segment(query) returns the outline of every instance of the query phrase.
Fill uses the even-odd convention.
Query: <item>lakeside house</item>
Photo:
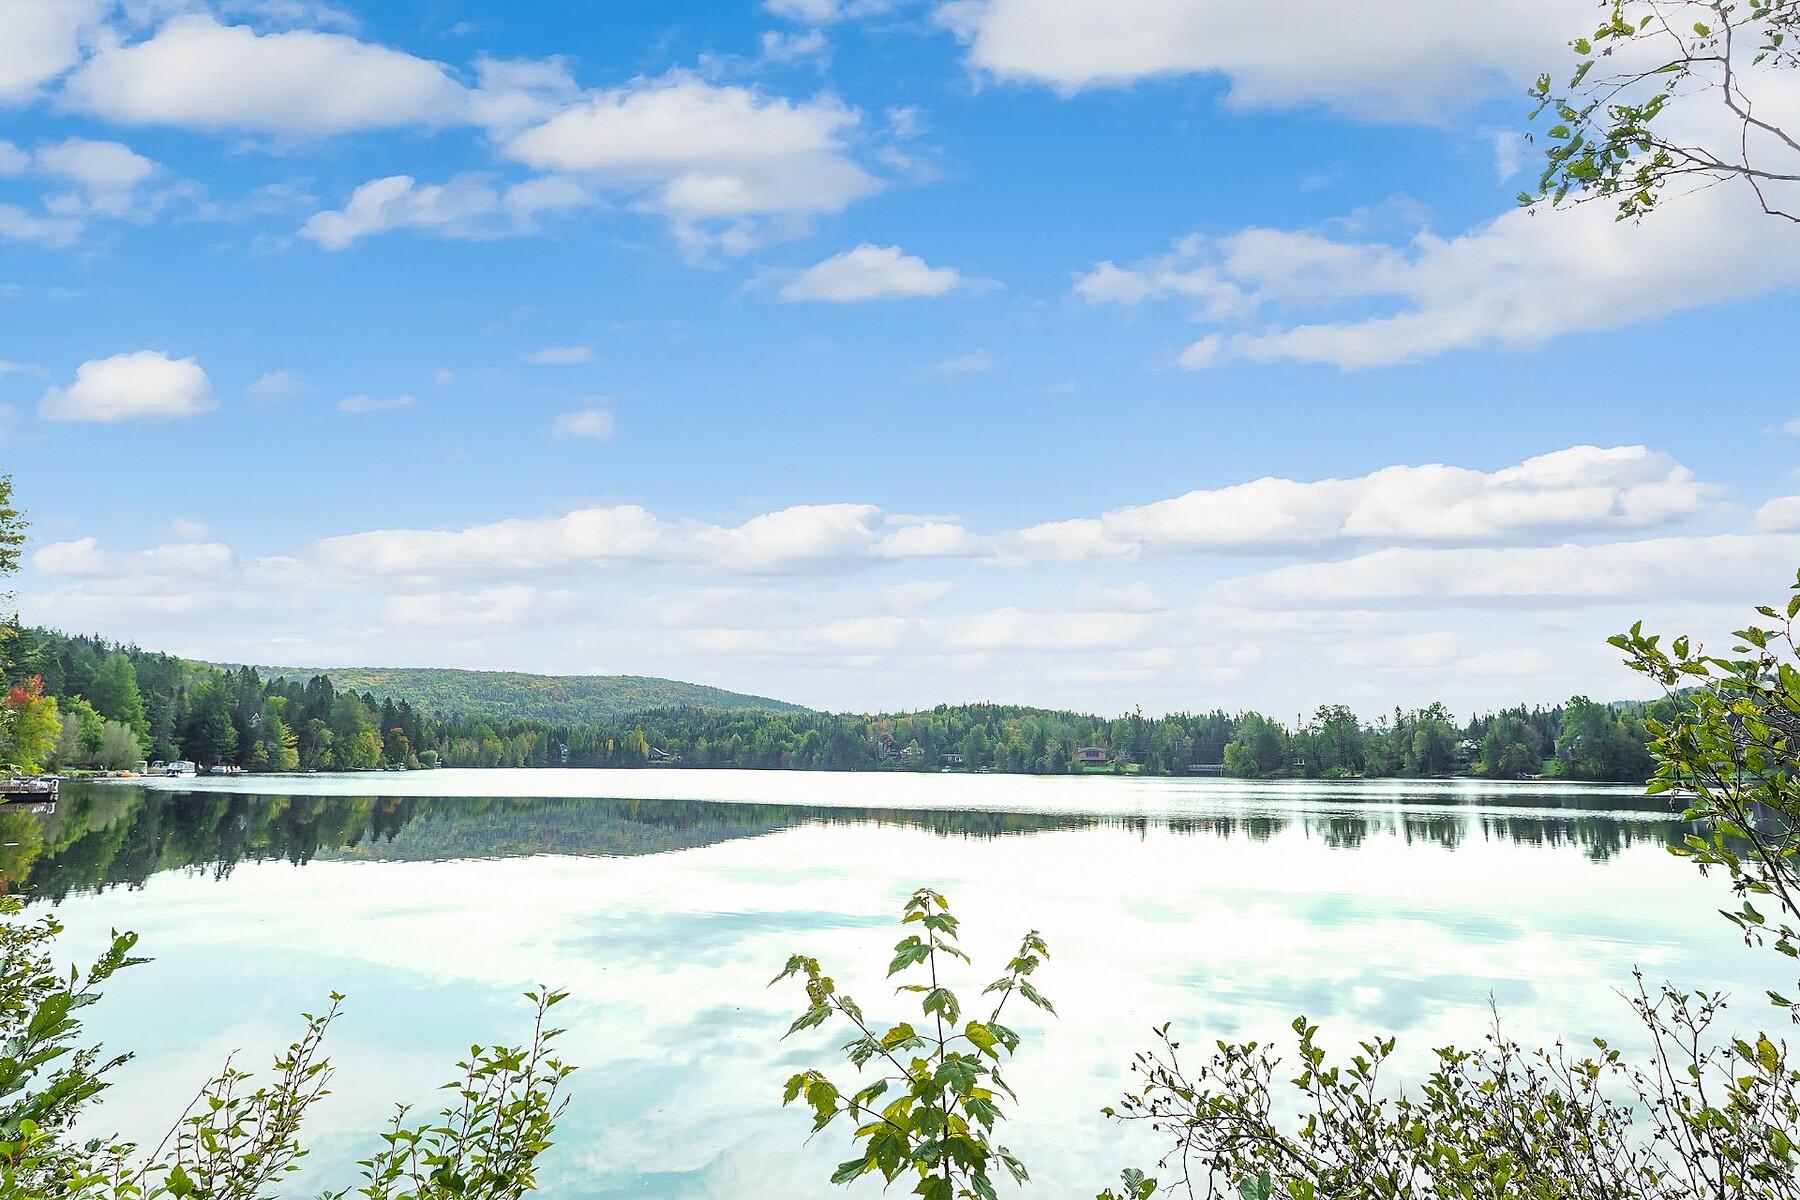
[[[1082,747],[1075,750],[1075,760],[1077,765],[1082,767],[1107,765],[1109,761],[1109,754],[1105,748],[1097,747]]]

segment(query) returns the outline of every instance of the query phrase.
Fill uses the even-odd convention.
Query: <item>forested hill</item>
[[[804,713],[804,706],[670,679],[632,676],[547,676],[528,673],[427,668],[305,668],[258,666],[253,668],[263,679],[303,681],[323,674],[336,688],[363,692],[398,703],[402,701],[432,716],[495,721],[528,720],[570,725],[593,724],[606,718],[652,710],[690,708],[714,711],[745,710],[774,713]]]

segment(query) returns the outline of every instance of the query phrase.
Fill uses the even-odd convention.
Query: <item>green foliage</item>
[[[1782,81],[1769,81],[1768,72],[1795,67],[1800,0],[1603,0],[1604,18],[1590,35],[1571,42],[1577,65],[1560,87],[1547,72],[1533,85],[1533,121],[1543,118],[1546,157],[1536,194],[1520,193],[1520,202],[1602,199],[1618,204],[1620,219],[1638,219],[1655,208],[1672,182],[1697,187],[1737,178],[1752,187],[1765,213],[1800,221],[1800,210],[1782,190],[1800,177],[1800,142],[1757,110],[1755,90],[1778,91]],[[1694,129],[1716,129],[1710,138],[1697,138]],[[1711,113],[1688,111],[1711,106]]]
[[[1592,702],[1583,697],[1575,697],[1565,706],[1557,749],[1561,777],[1592,781],[1607,780],[1626,781],[1647,779],[1653,770],[1653,758],[1646,746],[1647,730],[1641,721],[1615,713],[1610,707]]]
[[[111,945],[88,970],[63,972],[52,962],[51,947],[60,927],[52,916],[25,923],[17,898],[0,897],[0,1200],[261,1200],[295,1171],[306,1152],[300,1139],[304,1117],[325,1093],[332,1073],[321,1047],[341,996],[320,1016],[307,1015],[304,1033],[276,1058],[265,1082],[227,1063],[198,1093],[159,1144],[145,1152],[133,1145],[69,1139],[72,1121],[106,1087],[106,1074],[126,1061],[125,1055],[104,1060],[96,1047],[79,1047],[81,1010],[99,1000],[99,987],[118,970],[145,961],[131,956],[136,936],[115,933]],[[364,1168],[364,1185],[327,1194],[334,1199],[406,1200],[516,1200],[535,1187],[535,1167],[562,1109],[561,1088],[572,1069],[554,1056],[550,1047],[561,1031],[548,1026],[546,1016],[565,995],[543,990],[527,993],[538,1009],[532,1039],[526,1047],[474,1047],[447,1088],[456,1097],[432,1124],[408,1125],[402,1108]]]
[[[42,695],[40,680],[34,677],[9,692],[0,710],[0,761],[24,774],[35,774],[54,757],[63,729],[56,698]]]
[[[1742,906],[1726,915],[1752,944],[1768,943],[1789,959],[1800,957],[1800,880],[1795,859],[1800,853],[1800,656],[1796,650],[1794,623],[1800,612],[1799,576],[1783,609],[1765,606],[1755,610],[1768,622],[1736,631],[1735,658],[1712,656],[1683,636],[1664,646],[1660,637],[1643,633],[1640,625],[1610,641],[1626,653],[1629,665],[1663,686],[1671,701],[1668,719],[1648,721],[1658,766],[1649,791],[1681,798],[1685,818],[1699,827],[1681,850],[1704,871],[1723,870]],[[1774,999],[1800,1017],[1800,1001],[1775,995]]]
[[[79,1047],[82,1011],[99,998],[98,987],[120,969],[144,961],[131,955],[136,936],[115,933],[107,950],[85,971],[64,971],[52,961],[50,947],[62,927],[52,915],[28,923],[20,918],[21,902],[15,897],[0,897],[0,1200],[18,1200],[62,1194],[90,1170],[61,1140],[79,1110],[105,1086],[105,1074],[125,1061],[125,1056],[104,1059],[97,1047]]]
[[[17,570],[21,551],[25,540],[28,523],[14,502],[12,479],[10,475],[0,475],[0,575],[10,575]]]
[[[998,996],[986,1018],[964,1020],[963,1006],[939,969],[970,958],[957,946],[958,922],[943,895],[920,888],[904,906],[901,925],[919,927],[897,944],[886,974],[919,980],[897,986],[897,992],[920,996],[920,1026],[904,1020],[890,1025],[870,1021],[856,1002],[840,991],[815,958],[795,954],[775,981],[802,976],[809,1007],[790,1025],[788,1036],[839,1017],[856,1031],[842,1049],[860,1074],[873,1063],[878,1077],[849,1094],[816,1069],[797,1073],[786,1082],[783,1104],[801,1101],[812,1111],[814,1133],[846,1115],[855,1126],[852,1141],[862,1143],[860,1154],[838,1165],[831,1182],[847,1183],[866,1174],[880,1174],[889,1185],[903,1176],[916,1180],[912,1192],[929,1200],[996,1199],[991,1172],[1000,1165],[1019,1183],[1028,1178],[1024,1165],[994,1138],[995,1124],[1004,1118],[1000,1093],[1017,1100],[1001,1073],[1001,1061],[1017,1052],[1022,1036],[999,1020],[1013,995],[1046,1011],[1054,1010],[1030,979],[1049,952],[1036,930],[1027,934],[1003,973],[982,992]]]
[[[1439,1049],[1433,1073],[1413,1093],[1389,1090],[1382,1073],[1396,1046],[1393,1038],[1366,1040],[1346,1059],[1332,1060],[1317,1040],[1318,1028],[1301,1018],[1293,1022],[1299,1070],[1290,1076],[1270,1046],[1221,1042],[1198,1070],[1188,1071],[1166,1025],[1157,1031],[1159,1044],[1133,1064],[1144,1083],[1107,1115],[1153,1126],[1176,1143],[1159,1167],[1176,1173],[1175,1187],[1198,1196],[1293,1200],[1511,1200],[1790,1200],[1800,1194],[1795,1138],[1800,1136],[1800,1076],[1789,1063],[1787,1048],[1767,1040],[1719,1039],[1711,1032],[1723,1006],[1717,996],[1644,991],[1641,980],[1632,1004],[1657,1047],[1652,1062],[1638,1067],[1602,1040],[1579,1059],[1562,1048],[1528,1051],[1496,1030],[1479,1050]],[[1148,1197],[1128,1179],[1126,1192],[1105,1191],[1099,1200]]]
[[[352,1194],[370,1200],[514,1200],[535,1189],[536,1159],[552,1145],[550,1137],[566,1101],[558,1096],[563,1083],[574,1069],[548,1052],[551,1042],[564,1031],[547,1026],[548,1011],[568,994],[539,989],[526,995],[538,1005],[532,1041],[526,1048],[476,1047],[459,1066],[463,1077],[445,1086],[456,1100],[441,1110],[435,1123],[408,1124],[404,1107],[397,1112],[377,1154],[362,1162],[364,1185],[329,1194],[329,1200],[343,1200]]]

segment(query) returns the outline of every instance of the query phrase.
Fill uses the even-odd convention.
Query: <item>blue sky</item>
[[[1524,89],[1596,15],[1586,0],[1512,0],[1480,11],[1408,0],[1374,23],[1324,0],[1255,12],[1214,0],[781,0],[738,4],[0,0],[0,458],[35,526],[17,595],[25,618],[200,657],[309,665],[427,665],[669,675],[851,710],[990,698],[1116,711],[1259,707],[1282,715],[1341,700],[1367,714],[1441,698],[1458,709],[1641,692],[1602,640],[1633,621],[1714,634],[1782,593],[1800,562],[1791,353],[1800,235],[1727,187],[1680,197],[1644,225],[1620,225],[1599,205],[1525,213],[1511,198],[1534,177]]]

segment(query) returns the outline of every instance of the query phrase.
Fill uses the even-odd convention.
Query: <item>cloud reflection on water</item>
[[[1479,1038],[1495,995],[1511,1033],[1529,1041],[1629,1032],[1629,1015],[1616,993],[1639,963],[1653,976],[1736,991],[1752,1020],[1769,965],[1742,950],[1715,912],[1724,891],[1663,851],[1675,827],[1661,811],[1613,791],[1585,810],[1580,795],[1514,792],[1515,805],[1449,802],[1442,787],[1385,788],[1362,807],[1338,792],[1226,788],[1169,816],[1142,816],[1144,788],[1123,812],[934,810],[935,777],[911,780],[910,805],[882,811],[600,799],[473,804],[466,799],[419,800],[391,842],[315,843],[304,869],[246,854],[227,872],[202,860],[93,895],[73,887],[59,907],[77,942],[92,947],[109,924],[138,929],[158,962],[121,976],[94,1024],[108,1039],[142,1049],[99,1116],[137,1137],[231,1045],[258,1059],[291,1037],[297,1015],[333,987],[350,993],[349,1013],[332,1041],[342,1075],[315,1128],[318,1150],[295,1194],[342,1182],[393,1098],[423,1101],[469,1041],[516,1039],[527,1013],[516,993],[540,978],[574,993],[564,1011],[576,1096],[543,1179],[549,1200],[607,1196],[772,1196],[819,1190],[843,1146],[832,1136],[805,1142],[806,1121],[778,1108],[780,1080],[799,1065],[835,1066],[830,1035],[779,1040],[797,996],[764,985],[792,949],[814,952],[876,1014],[896,1011],[881,980],[900,899],[921,882],[952,895],[985,981],[1025,927],[1041,928],[1055,951],[1042,980],[1061,1017],[1026,1020],[1027,1052],[1009,1076],[1024,1098],[1006,1135],[1046,1194],[1090,1194],[1150,1148],[1100,1119],[1154,1023],[1173,1019],[1198,1045],[1213,1036],[1280,1037],[1296,1012],[1322,1023],[1335,1045],[1379,1031],[1401,1035],[1401,1069],[1415,1072],[1433,1045]],[[227,828],[278,800],[148,795],[166,855],[203,809]],[[305,797],[286,807],[340,836],[347,807],[400,814],[370,799]],[[158,860],[156,841],[137,831],[137,866]]]

